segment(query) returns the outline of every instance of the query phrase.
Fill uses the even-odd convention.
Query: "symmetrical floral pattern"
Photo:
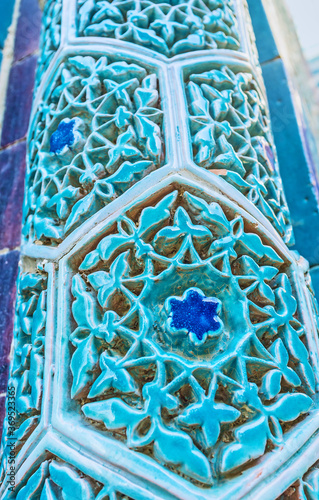
[[[192,74],[186,83],[186,89],[189,107],[190,123],[194,161],[200,166],[222,176],[248,198],[268,219],[287,243],[291,242],[292,232],[288,209],[284,196],[265,103],[253,75],[249,73],[235,73],[229,68],[225,66],[220,69],[215,69],[199,74]]]
[[[37,116],[31,143],[26,198],[24,235],[36,241],[55,245],[86,219],[115,198],[148,173],[161,166],[164,158],[164,150],[161,127],[163,116],[161,109],[156,75],[148,72],[141,66],[105,57],[75,56],[70,58],[62,64],[55,80],[55,85]],[[65,142],[66,130],[69,126],[69,142]]]
[[[168,57],[191,51],[220,48],[239,50],[239,35],[232,0],[167,0],[114,0],[107,2],[100,0],[78,0],[78,32],[80,36],[99,36],[112,38],[141,45],[163,54]]]
[[[261,456],[272,446],[281,445],[285,431],[311,408],[314,389],[314,375],[308,357],[303,327],[298,318],[297,304],[287,274],[289,263],[270,246],[263,243],[259,236],[246,230],[244,218],[215,202],[209,203],[187,191],[173,192],[142,210],[135,208],[135,217],[129,213],[118,217],[116,225],[82,261],[72,281],[72,313],[77,326],[70,336],[72,383],[71,397],[78,401],[85,417],[93,423],[102,424],[112,435],[132,448],[150,456],[175,472],[202,484],[209,484],[218,477],[240,471],[240,467]],[[185,308],[183,322],[178,311],[181,306]],[[196,318],[201,328],[194,327]],[[191,319],[190,310],[197,316]]]
[[[117,491],[116,486],[112,483],[104,485],[85,475],[73,466],[53,457],[42,462],[40,466],[31,476],[26,483],[18,492],[14,492],[6,497],[11,500],[22,500],[38,498],[52,500],[134,500],[133,498]]]
[[[41,55],[39,59],[36,77],[36,86],[39,84],[44,72],[46,71],[52,59],[60,45],[61,35],[62,11],[62,0],[47,0],[44,6],[43,19],[44,21],[42,26],[40,42]]]
[[[14,354],[8,386],[8,395],[7,404],[7,415],[4,425],[2,444],[2,455],[1,480],[7,469],[7,460],[9,451],[8,444],[14,440],[15,444],[15,453],[17,453],[25,441],[38,424],[41,408],[43,381],[45,334],[47,291],[46,293],[47,279],[46,274],[40,273],[26,273],[21,275],[19,281],[19,291],[16,308],[16,316],[14,332]]]

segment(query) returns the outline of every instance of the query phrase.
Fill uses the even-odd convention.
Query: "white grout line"
[[[19,15],[20,7],[21,0],[16,0],[15,3],[12,20],[5,43],[3,51],[3,55],[1,67],[0,78],[0,139],[1,137],[4,114],[5,112],[5,107],[6,97],[9,79],[10,71],[14,56],[15,34]]]

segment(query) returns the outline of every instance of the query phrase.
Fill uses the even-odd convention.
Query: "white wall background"
[[[286,4],[291,14],[296,27],[300,42],[305,54],[306,58],[309,59],[319,55],[319,0],[286,0]]]

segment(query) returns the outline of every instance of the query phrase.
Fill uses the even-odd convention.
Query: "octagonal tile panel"
[[[143,475],[152,482],[152,470],[177,487],[190,488],[197,499],[202,492],[230,494],[234,485],[244,488],[249,474],[254,474],[261,462],[268,472],[276,462],[276,454],[291,456],[305,440],[308,432],[313,432],[316,388],[313,326],[302,312],[301,304],[306,300],[295,261],[278,238],[278,244],[260,224],[223,195],[211,189],[199,190],[194,181],[167,181],[156,189],[151,198],[142,197],[94,229],[62,259],[59,272],[65,278],[59,284],[59,309],[54,414],[54,426],[92,452],[97,445],[97,453],[112,464],[120,454],[120,466],[133,472],[136,465]],[[296,432],[300,439],[292,440]],[[300,434],[301,425],[306,432]]]

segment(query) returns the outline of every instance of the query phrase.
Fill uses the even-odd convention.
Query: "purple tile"
[[[40,9],[38,0],[21,0],[20,13],[17,26],[16,34],[15,47],[14,60],[17,61],[31,54],[38,49],[41,26],[41,20],[42,14]]]
[[[9,366],[10,364],[9,357],[7,356],[1,359],[0,360],[0,393],[2,393],[6,392],[8,383],[9,373]]]
[[[1,438],[3,426],[3,422],[4,420],[6,407],[5,406],[6,398],[4,397],[0,397],[0,438]]]
[[[4,255],[0,255],[0,274],[1,278],[0,297],[0,360],[8,359],[12,339],[13,321],[14,309],[16,290],[16,279],[18,271],[19,253],[18,251],[11,251]]]
[[[14,64],[11,69],[7,94],[6,99],[6,104],[1,141],[1,146],[5,146],[18,140],[24,138],[27,132],[32,103],[35,72],[37,61],[37,56],[30,56],[22,61]]]
[[[10,147],[0,152],[0,244],[0,249],[7,248],[12,249],[20,245],[20,240],[24,186],[26,158],[26,143],[24,142]]]

